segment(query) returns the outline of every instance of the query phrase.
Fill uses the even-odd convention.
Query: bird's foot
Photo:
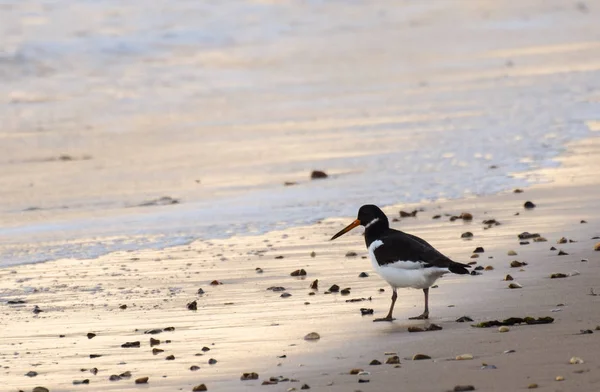
[[[415,317],[411,317],[408,319],[413,320],[426,320],[430,317],[428,317],[428,313],[424,313],[420,315]]]
[[[387,316],[383,318],[378,318],[373,320],[373,322],[391,322],[395,320],[396,319],[390,316]]]

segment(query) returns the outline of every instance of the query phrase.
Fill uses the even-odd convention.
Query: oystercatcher
[[[437,279],[449,272],[457,274],[469,274],[468,265],[455,262],[442,254],[421,238],[401,231],[390,228],[388,219],[381,209],[374,205],[363,205],[359,210],[357,219],[331,238],[332,241],[360,225],[365,227],[364,237],[373,268],[379,275],[391,285],[393,290],[391,306],[386,317],[373,320],[377,321],[393,321],[392,313],[397,297],[397,288],[404,288],[409,287],[423,290],[425,298],[425,308],[423,314],[409,319],[428,319],[429,315],[428,301],[429,289]]]

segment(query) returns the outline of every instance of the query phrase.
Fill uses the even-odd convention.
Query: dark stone
[[[275,292],[279,292],[287,290],[284,287],[280,286],[272,286],[266,289]]]
[[[283,293],[279,296],[282,298],[286,298],[292,296],[292,294],[288,293]]]
[[[206,293],[205,292],[202,288],[199,288],[197,292],[198,295],[202,295]]]
[[[195,300],[187,304],[187,309],[190,310],[196,311],[197,309],[197,301]]]
[[[171,332],[175,330],[175,328],[173,327],[167,327],[163,329],[165,330],[163,331],[170,332]]]
[[[522,240],[528,239],[537,238],[541,236],[539,233],[535,233],[523,232],[520,234],[518,234],[518,238]]]
[[[279,255],[274,258],[276,259],[282,259],[285,257],[283,255]]]
[[[97,334],[93,333],[89,332],[91,333],[87,333],[87,338],[90,339],[94,338],[96,335]]]
[[[175,360],[175,356],[174,355],[170,355],[166,357],[165,360]]]
[[[472,252],[475,253],[484,253],[484,248],[482,247],[478,247]]]
[[[568,255],[569,254],[563,251],[561,249],[558,254],[558,256]]]
[[[310,289],[314,290],[318,290],[318,279],[316,279],[311,283],[310,288]]]
[[[533,202],[529,201],[526,201],[524,204],[524,208],[527,209],[532,209],[536,207],[536,206]]]
[[[140,378],[139,378],[135,380],[135,384],[144,384],[148,383],[149,377],[142,377]]]
[[[205,352],[210,351],[210,348],[205,346],[203,347],[202,347],[201,351]]]
[[[333,292],[339,292],[340,289],[338,285],[335,284],[331,286],[328,291]]]
[[[358,277],[360,278],[364,278],[369,277],[368,273],[364,272],[361,272]]]
[[[122,310],[123,310],[127,309],[127,305],[125,304],[121,305],[118,307]]]
[[[38,373],[34,371],[30,371],[26,373],[25,376],[30,377],[35,377],[39,374]]]
[[[309,388],[311,387],[307,384],[303,384],[300,389],[303,390],[311,389]]]
[[[194,365],[190,367],[190,371],[196,371],[200,369],[200,367],[195,365]]]
[[[156,345],[158,345],[162,342],[158,339],[150,338],[150,346],[152,347]]]
[[[369,365],[380,365],[382,364],[379,360],[375,359],[371,361]]]
[[[208,364],[211,365],[213,365],[217,363],[217,360],[213,358],[211,358],[208,360]]]
[[[246,380],[255,380],[259,378],[259,376],[257,373],[253,372],[249,373],[243,373],[240,379],[243,381]]]
[[[348,295],[350,294],[350,290],[352,289],[348,288],[344,288],[346,289],[342,289],[340,292],[341,295]]]
[[[86,379],[82,380],[75,380],[72,382],[74,386],[75,385],[88,384],[90,383],[89,379]]]
[[[133,342],[127,342],[121,345],[122,348],[139,348],[141,344],[140,341],[135,341]]]
[[[440,219],[441,217],[441,215],[435,215],[431,218],[434,219]]]
[[[463,316],[459,318],[455,321],[457,322],[461,322],[459,323],[466,322],[471,322],[474,320],[472,319],[468,316]]]
[[[152,351],[153,355],[156,355],[160,353],[164,352],[164,350],[157,348],[153,348]]]
[[[324,179],[328,177],[328,175],[323,171],[317,170],[315,170],[311,172],[311,179]]]
[[[205,384],[201,384],[194,387],[193,386],[192,392],[198,392],[207,391],[207,388]]]
[[[143,333],[145,334],[158,334],[162,332],[162,329],[151,329],[153,330],[148,330]]]
[[[484,270],[484,267],[482,266],[478,266],[474,268],[475,271],[479,271]]]
[[[294,271],[290,274],[290,275],[294,277],[301,276],[306,276],[307,274],[307,272],[303,269],[299,269]]]
[[[350,252],[347,252],[345,256],[348,257],[356,257],[357,255],[357,253],[352,251],[348,251]]]
[[[471,385],[458,385],[454,387],[453,391],[456,392],[462,392],[475,391],[475,387]]]
[[[88,356],[92,359],[102,357],[102,355],[98,354],[91,354]]]
[[[473,237],[473,233],[469,232],[465,232],[461,234],[461,238],[465,239],[469,238],[472,238]]]
[[[7,304],[10,305],[25,304],[26,302],[25,300],[17,299],[15,300],[9,300],[8,299]]]
[[[563,273],[552,273],[550,277],[551,279],[564,278],[568,277],[568,275]]]
[[[374,312],[374,310],[370,308],[360,308],[361,315],[363,316],[368,315],[372,315]]]

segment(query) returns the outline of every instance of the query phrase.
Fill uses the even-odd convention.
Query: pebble
[[[300,389],[303,390],[311,389],[309,388],[311,387],[307,384],[303,384]]]
[[[374,310],[370,308],[360,308],[361,315],[372,315],[374,312]]]
[[[25,376],[30,377],[35,377],[39,374],[38,373],[34,371],[30,371],[26,373]]]
[[[162,342],[158,339],[150,338],[150,345],[151,347],[157,345],[158,345]]]
[[[200,369],[200,367],[196,365],[194,365],[190,367],[190,371],[196,371]]]
[[[528,265],[529,264],[525,262],[521,262],[517,260],[513,260],[510,264],[510,267],[513,268],[520,268],[520,267]]]
[[[500,326],[498,329],[499,333],[500,331],[501,333],[510,331],[510,328],[506,326]]]
[[[258,374],[254,372],[249,372],[251,373],[243,373],[241,377],[240,376],[240,380],[244,381],[247,380],[255,380],[259,378],[259,376]]]
[[[360,278],[364,278],[369,277],[368,273],[364,272],[361,272],[358,277]]]
[[[286,298],[292,296],[292,294],[285,292],[287,293],[283,293],[279,296],[282,298]]]
[[[484,269],[485,271],[489,271],[494,270],[494,267],[490,265],[486,266]]]
[[[140,341],[136,341],[134,342],[127,342],[121,345],[122,348],[139,348],[141,345]]]
[[[279,255],[275,257],[273,258],[275,259],[282,259],[285,257],[283,255]]]
[[[212,286],[218,285],[222,285],[222,282],[221,282],[217,280],[214,280],[210,282],[210,285],[214,285]]]
[[[164,352],[164,350],[157,348],[153,348],[152,351],[153,355],[156,355],[160,353]]]
[[[202,295],[206,292],[201,288],[199,288],[197,292],[198,295]]]
[[[174,355],[170,355],[166,357],[165,360],[175,360],[175,356]]]
[[[529,384],[527,388],[530,389],[534,389],[538,388],[538,384],[536,383],[533,383]]]
[[[340,289],[338,285],[335,284],[331,286],[328,291],[333,292],[339,292]]]
[[[482,247],[478,247],[472,252],[475,253],[484,253],[484,248]]]
[[[341,295],[348,295],[350,294],[350,290],[352,289],[348,288],[344,288],[346,289],[342,289],[340,292]]]
[[[348,257],[356,257],[357,255],[357,253],[352,251],[348,251],[345,256]]]
[[[311,340],[318,340],[320,339],[320,335],[319,334],[315,332],[308,333],[310,334],[305,335],[304,340],[310,341]]]
[[[388,357],[386,361],[386,364],[400,364],[400,360],[398,356],[397,355],[393,355],[395,356]]]
[[[594,249],[596,251],[600,251],[600,241],[599,243],[595,244]]]
[[[307,272],[303,269],[299,269],[294,271],[289,275],[296,277],[297,276],[303,276],[307,275]]]
[[[89,332],[91,333],[87,333],[87,335],[86,335],[88,339],[91,339],[95,337],[96,335],[97,334],[93,333]]]
[[[527,209],[532,209],[536,207],[536,206],[533,202],[529,201],[526,201],[524,204],[524,208]]]
[[[255,267],[255,272],[258,273],[262,273],[264,272],[262,268],[258,267],[256,269]],[[202,385],[204,385],[203,383]]]
[[[41,386],[38,386],[33,388],[32,392],[49,392],[49,389],[46,388]]]
[[[459,217],[461,219],[469,221],[473,219],[473,215],[472,214],[467,212],[463,212]]]
[[[507,274],[504,279],[506,281],[513,281],[514,279],[511,275]]]
[[[208,360],[208,364],[211,365],[213,365],[217,363],[217,360],[213,358],[211,358]]]
[[[368,364],[371,365],[380,365],[382,364],[379,360],[375,359],[373,360]]]
[[[471,238],[473,237],[473,233],[471,232],[465,232],[461,234],[461,238],[465,239],[467,238]]]
[[[328,177],[328,175],[323,171],[319,170],[315,170],[311,172],[311,178],[312,180],[317,179],[323,179]]]
[[[423,354],[414,354],[412,358],[413,361],[420,360],[424,360],[431,359],[431,357],[427,355]]]
[[[455,357],[455,360],[471,360],[473,359],[473,355],[471,354],[462,354]]]
[[[71,383],[73,383],[73,385],[77,385],[88,384],[90,383],[89,379],[85,379],[83,380],[75,380]]]
[[[508,349],[510,350],[506,350],[502,353],[505,354],[515,353],[516,351],[512,349]]]
[[[459,318],[454,321],[461,323],[464,322],[471,322],[474,320],[468,316],[463,316]]]
[[[521,287],[523,286],[518,283],[510,283],[508,286],[508,288],[513,289],[518,289],[523,288]]]
[[[569,255],[569,254],[561,250],[558,251],[560,252],[556,255],[560,256]]]
[[[555,381],[563,381],[566,379],[562,376],[556,376],[555,379]]]
[[[550,275],[550,279],[566,278],[569,275],[562,273],[554,273]]]
[[[310,289],[314,290],[318,290],[318,279],[316,279],[311,283],[310,288]]]
[[[194,387],[193,386],[192,392],[198,392],[207,391],[207,388],[205,384],[201,384]]]
[[[578,357],[572,357],[569,361],[570,364],[583,364],[584,362],[582,358]]]
[[[144,384],[148,383],[149,377],[140,377],[142,378],[138,378],[135,380],[135,384]]]
[[[454,387],[453,391],[456,392],[460,392],[475,391],[475,390],[474,386],[470,385],[458,385]]]
[[[517,254],[518,253],[513,250],[509,250],[507,253],[508,256],[516,256]]]
[[[351,375],[356,375],[364,371],[363,369],[357,368],[353,368],[355,369],[351,369],[350,372]]]

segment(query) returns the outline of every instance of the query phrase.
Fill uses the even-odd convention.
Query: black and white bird
[[[373,268],[380,276],[390,284],[393,290],[391,306],[386,317],[373,320],[377,321],[394,321],[392,315],[397,296],[397,288],[415,288],[423,290],[425,298],[425,308],[423,314],[409,319],[428,319],[429,315],[428,299],[429,295],[429,289],[437,279],[449,272],[457,274],[469,274],[468,265],[455,262],[445,256],[424,240],[411,234],[390,228],[388,219],[381,209],[374,205],[363,205],[359,210],[357,219],[331,238],[332,241],[360,225],[365,227],[364,237]]]

